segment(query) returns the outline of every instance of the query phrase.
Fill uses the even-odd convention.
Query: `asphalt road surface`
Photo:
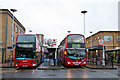
[[[2,76],[3,80],[6,79],[21,78],[27,78],[34,79],[38,78],[39,79],[44,79],[42,78],[47,79],[45,78],[49,79],[47,78],[52,79],[50,78],[54,79],[52,78],[56,79],[57,77],[57,79],[62,78],[70,78],[68,79],[72,78],[79,79],[81,78],[86,80],[85,78],[94,80],[93,79],[93,78],[99,80],[99,79],[102,80],[100,79],[111,80],[119,80],[118,77],[119,79],[118,74],[118,70],[110,70],[106,69],[108,70],[102,69],[96,69],[80,68],[73,68],[58,70],[39,70],[36,68],[37,69],[31,68],[23,68],[21,69],[12,70],[8,70],[6,69],[2,70]]]

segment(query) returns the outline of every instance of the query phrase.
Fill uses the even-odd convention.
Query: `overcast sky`
[[[17,12],[14,13],[15,17],[19,20],[26,29],[26,33],[28,33],[28,28],[32,30],[34,32],[32,33],[44,34],[45,38],[49,38],[58,39],[58,43],[68,34],[67,31],[71,30],[71,33],[77,33],[84,34],[84,27],[83,23],[84,23],[83,15],[81,12],[82,10],[86,10],[89,12],[85,14],[86,18],[86,37],[90,36],[91,34],[88,32],[93,31],[93,33],[95,33],[101,30],[117,30],[118,28],[118,1],[120,0],[0,0],[0,8],[3,9],[9,9],[14,8],[12,9],[17,9]]]

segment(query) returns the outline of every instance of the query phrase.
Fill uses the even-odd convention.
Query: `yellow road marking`
[[[100,71],[107,74],[114,76],[118,78],[119,78],[119,76],[112,74],[108,72],[102,71],[104,70],[98,70]]]

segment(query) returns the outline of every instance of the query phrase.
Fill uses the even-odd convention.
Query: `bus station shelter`
[[[114,62],[120,63],[120,49],[112,49],[108,50],[105,50],[106,57],[107,58],[105,59],[110,58],[108,57],[112,55],[114,58]]]
[[[96,46],[94,46],[86,48],[87,52],[87,61],[88,63],[92,63],[97,64],[97,61],[99,61],[99,65],[101,61],[102,63],[103,54],[102,56],[103,52],[103,46],[99,45]]]

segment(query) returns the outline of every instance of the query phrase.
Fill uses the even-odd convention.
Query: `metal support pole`
[[[87,13],[87,11],[82,11],[80,12],[84,14],[84,38],[85,36],[85,13]]]
[[[85,13],[84,15],[84,38],[85,36]]]
[[[105,66],[105,56],[104,47],[104,43],[103,45],[103,66]]]

